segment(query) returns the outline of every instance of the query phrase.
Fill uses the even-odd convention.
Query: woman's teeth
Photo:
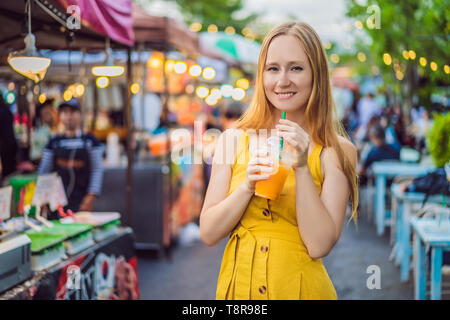
[[[284,93],[282,94],[278,93],[277,96],[281,98],[287,98],[292,96],[296,93]]]

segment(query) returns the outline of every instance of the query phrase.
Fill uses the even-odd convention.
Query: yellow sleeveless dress
[[[311,259],[301,238],[297,223],[295,203],[295,175],[293,169],[291,169],[282,192],[278,199],[273,201],[257,196],[253,196],[237,227],[232,232],[224,253],[218,280],[216,299],[221,300],[263,300],[267,299],[282,300],[308,300],[337,299],[336,292],[321,259]],[[232,177],[228,196],[245,180],[247,166],[250,156],[248,151],[249,135],[242,131],[235,161],[232,170]],[[308,165],[320,195],[323,181],[320,164],[321,146],[315,145],[308,159]]]

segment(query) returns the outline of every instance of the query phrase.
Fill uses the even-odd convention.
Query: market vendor
[[[64,127],[64,132],[52,138],[44,150],[42,160],[37,174],[43,174],[55,172],[61,176],[68,200],[68,204],[66,208],[75,212],[80,211],[92,211],[96,197],[100,194],[103,176],[103,166],[102,161],[103,145],[91,134],[82,132],[81,127],[81,108],[77,100],[72,99],[59,105],[58,111],[62,123]]]

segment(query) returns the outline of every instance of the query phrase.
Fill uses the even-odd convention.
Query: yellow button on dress
[[[277,200],[272,201],[258,196],[253,196],[237,227],[232,232],[224,253],[218,280],[216,299],[221,300],[257,300],[272,299],[287,300],[310,299],[337,299],[336,292],[321,259],[311,259],[301,238],[297,223],[295,201],[295,175],[293,169],[291,169],[282,192]],[[232,172],[229,195],[245,180],[247,165],[250,157],[248,151],[249,135],[242,131],[235,161]],[[308,159],[308,164],[319,194],[323,181],[320,165],[321,146],[315,145]]]

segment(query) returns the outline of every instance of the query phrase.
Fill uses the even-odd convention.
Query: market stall
[[[76,298],[80,298],[133,299],[138,298],[138,285],[136,273],[137,262],[134,253],[134,238],[131,230],[119,227],[121,214],[116,212],[104,213],[74,213],[62,209],[68,202],[59,176],[52,175],[40,175],[13,176],[8,179],[10,186],[0,189],[0,275],[0,292],[13,288],[4,295],[10,298]],[[38,97],[42,97],[42,86],[49,64],[41,72],[33,69],[39,62],[51,60],[36,49],[103,50],[107,47],[127,49],[133,42],[130,0],[117,1],[112,4],[80,0],[54,1],[29,0],[24,2],[18,1],[1,1],[0,6],[0,22],[4,27],[0,36],[0,45],[2,82],[6,81],[9,96],[18,99],[6,100],[15,106],[14,112],[18,115],[20,130],[29,133],[23,135],[24,144],[30,143],[31,120]],[[99,281],[93,289],[82,286],[83,291],[73,292],[74,296],[64,294],[72,284],[69,269],[79,276],[89,278],[94,273]],[[123,291],[123,280],[116,277],[127,268],[127,275],[134,275],[133,287]],[[12,59],[16,58],[33,58],[35,63],[30,70],[21,70],[25,63],[17,64]],[[71,4],[83,9],[79,17],[68,14]],[[47,216],[48,210],[57,213],[59,219],[50,221]],[[124,104],[126,110],[131,110],[131,93]],[[51,293],[46,289],[47,283],[56,280],[57,287],[50,287]],[[100,272],[92,272],[92,257]],[[127,69],[127,79],[131,79],[131,65]],[[20,288],[14,286],[28,279]],[[93,9],[96,13],[95,17],[88,15]],[[108,284],[100,283],[102,275]],[[24,43],[22,30],[27,30]],[[20,49],[25,45],[25,50]]]
[[[113,290],[120,290],[120,279],[111,277],[115,268],[127,267],[134,280],[133,293],[126,297],[133,298],[138,297],[137,262],[134,251],[134,237],[132,229],[120,227],[120,212],[83,212],[73,213],[62,208],[68,203],[60,177],[56,173],[46,175],[27,175],[17,176],[10,179],[10,186],[0,188],[0,272],[2,276],[0,280],[0,299],[23,298],[50,299],[55,298],[54,293],[59,298],[80,298],[85,299],[87,294],[91,298],[116,299],[117,295],[125,297]],[[59,292],[71,289],[72,280],[67,278],[69,271],[77,267],[78,277],[92,277],[91,269],[98,265],[103,258],[108,258],[110,265],[109,287],[96,286],[73,292],[74,296],[66,297]],[[47,287],[49,282],[58,284],[58,288],[43,289],[44,295],[35,294],[41,286]],[[48,220],[49,210],[58,212],[59,219]],[[107,280],[106,273],[99,273],[94,281]],[[15,286],[26,281],[20,288]],[[95,257],[94,265],[89,261]],[[104,257],[107,253],[111,257]]]
[[[36,272],[24,282],[6,291],[0,293],[0,300],[86,300],[101,299],[120,300],[139,299],[139,291],[137,269],[137,258],[135,254],[133,233],[130,228],[119,228],[117,234],[94,245],[82,252],[44,270]]]
[[[158,249],[169,247],[177,237],[182,227],[198,219],[202,205],[206,179],[203,159],[205,151],[214,140],[212,136],[203,137],[207,126],[218,127],[218,117],[223,106],[222,98],[242,100],[249,86],[248,73],[241,70],[241,63],[232,57],[223,54],[209,46],[201,45],[198,34],[190,31],[186,26],[170,18],[150,16],[136,5],[124,0],[110,6],[129,3],[132,16],[132,36],[128,29],[118,28],[89,29],[96,25],[89,16],[81,16],[81,29],[76,31],[69,44],[64,45],[65,38],[60,38],[57,46],[51,39],[48,48],[53,50],[41,51],[53,61],[44,80],[37,86],[30,85],[25,91],[32,92],[32,105],[55,94],[62,101],[74,97],[82,100],[84,126],[106,144],[106,151],[103,193],[97,201],[95,211],[118,211],[122,213],[121,222],[136,231],[136,247]],[[110,56],[115,65],[125,67],[127,76],[111,77],[97,77],[90,74],[92,69]],[[42,15],[41,19],[48,20],[42,30],[52,29],[61,37],[66,37],[67,29],[58,29],[52,20],[41,13],[32,13]],[[11,75],[9,66],[0,67],[0,76],[12,82],[21,75]],[[63,11],[76,1],[55,1],[51,3]],[[46,33],[42,31],[36,42],[46,44]],[[98,33],[108,33],[109,43],[103,36],[95,37]],[[32,118],[34,112],[29,112],[25,122]],[[248,64],[242,55],[237,58]],[[17,97],[25,100],[26,93]],[[79,5],[89,5],[84,1],[80,1]],[[22,132],[30,131],[26,125]],[[133,45],[128,47],[131,38]],[[173,162],[174,154],[178,160]]]
[[[142,171],[146,166],[153,167],[155,163],[161,166],[152,173],[155,183],[147,187],[151,191],[147,198],[135,199],[137,208],[133,212],[133,219],[138,220],[133,225],[137,233],[137,244],[142,247],[160,247],[161,241],[165,247],[171,244],[179,235],[183,227],[199,218],[207,181],[204,159],[208,158],[207,153],[214,141],[214,137],[205,133],[208,127],[222,128],[217,118],[226,103],[222,98],[245,102],[249,95],[244,91],[250,88],[248,78],[252,78],[243,64],[247,67],[255,61],[246,59],[255,52],[255,44],[245,57],[242,51],[242,38],[239,45],[240,55],[235,57],[224,54],[206,43],[202,44],[200,35],[191,31],[185,26],[170,18],[150,16],[137,6],[133,6],[134,20],[135,48],[145,59],[140,63],[135,64],[135,77],[133,81],[141,90],[133,96],[133,111],[135,128],[137,171]],[[149,197],[155,200],[163,218],[158,220],[148,219],[149,215],[154,216],[154,212],[144,213]],[[160,221],[163,226],[163,233],[156,232],[151,235],[145,231],[154,229],[153,221]],[[143,173],[134,175],[137,184],[144,185]],[[151,117],[158,118],[156,125],[146,119]],[[159,239],[150,241],[154,234]],[[159,201],[153,198],[162,195]],[[137,232],[142,229],[142,236]],[[164,203],[168,199],[169,204]]]
[[[176,129],[182,126],[189,132],[193,133],[193,122],[202,111],[201,105],[194,101],[185,91],[186,86],[192,78],[187,72],[175,72],[176,64],[184,64],[185,68],[194,63],[196,58],[200,55],[197,35],[189,30],[186,26],[170,18],[150,16],[137,6],[133,4],[133,13],[135,40],[135,49],[132,61],[135,71],[133,81],[136,90],[133,96],[133,134],[135,141],[133,176],[133,215],[131,225],[136,233],[136,247],[141,248],[163,250],[171,245],[182,227],[198,217],[201,208],[202,196],[202,164],[186,164],[180,170],[180,165],[172,162],[171,155],[181,142],[176,139],[169,138]],[[124,169],[117,161],[107,165],[104,177],[105,191],[96,204],[98,210],[108,210],[113,207],[120,208],[124,206],[122,199],[110,196],[119,193],[118,187],[125,182]],[[191,195],[198,195],[196,201],[190,201]],[[190,137],[188,145],[192,146]]]

